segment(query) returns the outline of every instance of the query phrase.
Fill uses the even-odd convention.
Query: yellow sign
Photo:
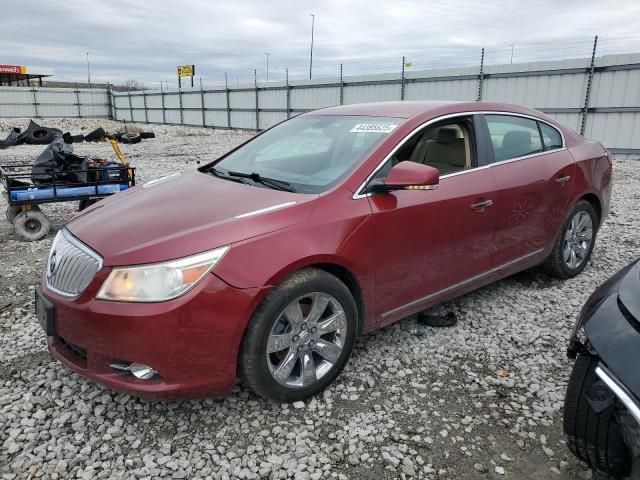
[[[195,65],[183,65],[177,67],[177,75],[180,77],[191,77],[195,75]]]
[[[405,62],[405,67],[408,68],[412,67],[412,62]]]

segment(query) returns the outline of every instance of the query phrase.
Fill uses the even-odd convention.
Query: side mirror
[[[440,173],[438,169],[426,165],[408,161],[404,161],[397,164],[390,169],[385,179],[373,182],[369,185],[368,192],[400,190],[433,190],[438,187]]]

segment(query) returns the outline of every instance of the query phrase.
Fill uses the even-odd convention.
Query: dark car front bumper
[[[594,292],[585,305],[576,323],[569,347],[569,356],[574,358],[576,353],[588,353],[598,358],[600,363],[596,372],[599,377],[612,390],[640,424],[640,377],[637,366],[640,361],[640,260],[618,272]]]

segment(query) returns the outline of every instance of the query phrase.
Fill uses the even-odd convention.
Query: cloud
[[[601,52],[640,51],[640,37],[629,19],[640,18],[640,1],[569,0],[560,3],[555,0],[513,0],[509,1],[471,0],[392,1],[330,0],[317,3],[284,0],[258,1],[238,0],[231,2],[196,0],[142,2],[130,0],[50,0],[44,3],[33,0],[3,0],[0,42],[3,46],[3,63],[35,65],[56,68],[56,79],[86,80],[86,52],[90,52],[92,78],[96,81],[119,83],[127,79],[137,79],[152,87],[165,78],[175,85],[175,66],[196,63],[197,73],[206,84],[222,81],[227,71],[232,81],[252,81],[253,70],[257,69],[260,80],[265,77],[266,63],[265,52],[270,53],[270,79],[282,79],[287,67],[293,79],[308,76],[311,23],[310,13],[315,13],[314,76],[336,75],[342,62],[346,74],[393,72],[400,68],[403,54],[413,63],[413,69],[478,65],[481,47],[486,47],[488,62],[510,62],[511,44],[514,51],[514,62],[590,56],[593,35],[601,34]]]

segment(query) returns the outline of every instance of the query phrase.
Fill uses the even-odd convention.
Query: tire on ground
[[[89,142],[100,141],[104,139],[105,135],[105,130],[100,127],[84,136],[84,140],[85,142]]]
[[[42,212],[38,210],[31,210],[18,213],[15,218],[13,223],[16,234],[25,240],[30,241],[36,241],[45,237],[48,233],[50,229],[50,222],[47,216]]]
[[[250,320],[243,339],[239,356],[239,367],[240,377],[244,385],[263,397],[280,402],[292,402],[308,398],[324,390],[340,373],[351,355],[358,330],[358,313],[354,299],[346,285],[337,278],[321,269],[307,268],[291,275],[272,290],[258,308]],[[267,363],[266,346],[272,327],[283,311],[293,300],[312,292],[324,292],[330,294],[340,303],[346,316],[347,328],[343,349],[338,359],[327,373],[309,387],[291,388],[282,385],[273,378]]]
[[[136,134],[126,133],[127,134],[123,134],[120,141],[123,143],[128,144],[134,144],[139,143],[141,142],[141,138],[140,134]]]
[[[155,133],[150,131],[142,131],[144,132],[140,132],[140,137],[143,139],[148,139],[155,138]]]
[[[542,266],[545,271],[550,275],[557,278],[564,279],[572,278],[583,271],[590,259],[595,243],[597,235],[599,223],[599,218],[593,206],[587,200],[579,200],[573,207],[565,219],[558,235],[556,239],[551,253]],[[576,268],[572,269],[564,262],[563,255],[563,250],[564,238],[567,230],[573,217],[580,211],[586,211],[591,218],[593,227],[593,233],[591,243],[585,259]]]
[[[57,136],[62,133],[58,130],[40,127],[27,132],[26,133],[25,141],[27,144],[38,145],[47,145],[51,143]]]
[[[579,354],[573,368],[567,389],[564,408],[563,426],[569,450],[576,456],[588,464],[591,468],[614,478],[626,477],[629,473],[631,466],[631,459],[629,450],[624,442],[621,429],[617,422],[615,402],[597,414],[593,409],[589,401],[588,395],[593,385],[599,380],[595,372],[598,363],[597,359],[587,354]]]

